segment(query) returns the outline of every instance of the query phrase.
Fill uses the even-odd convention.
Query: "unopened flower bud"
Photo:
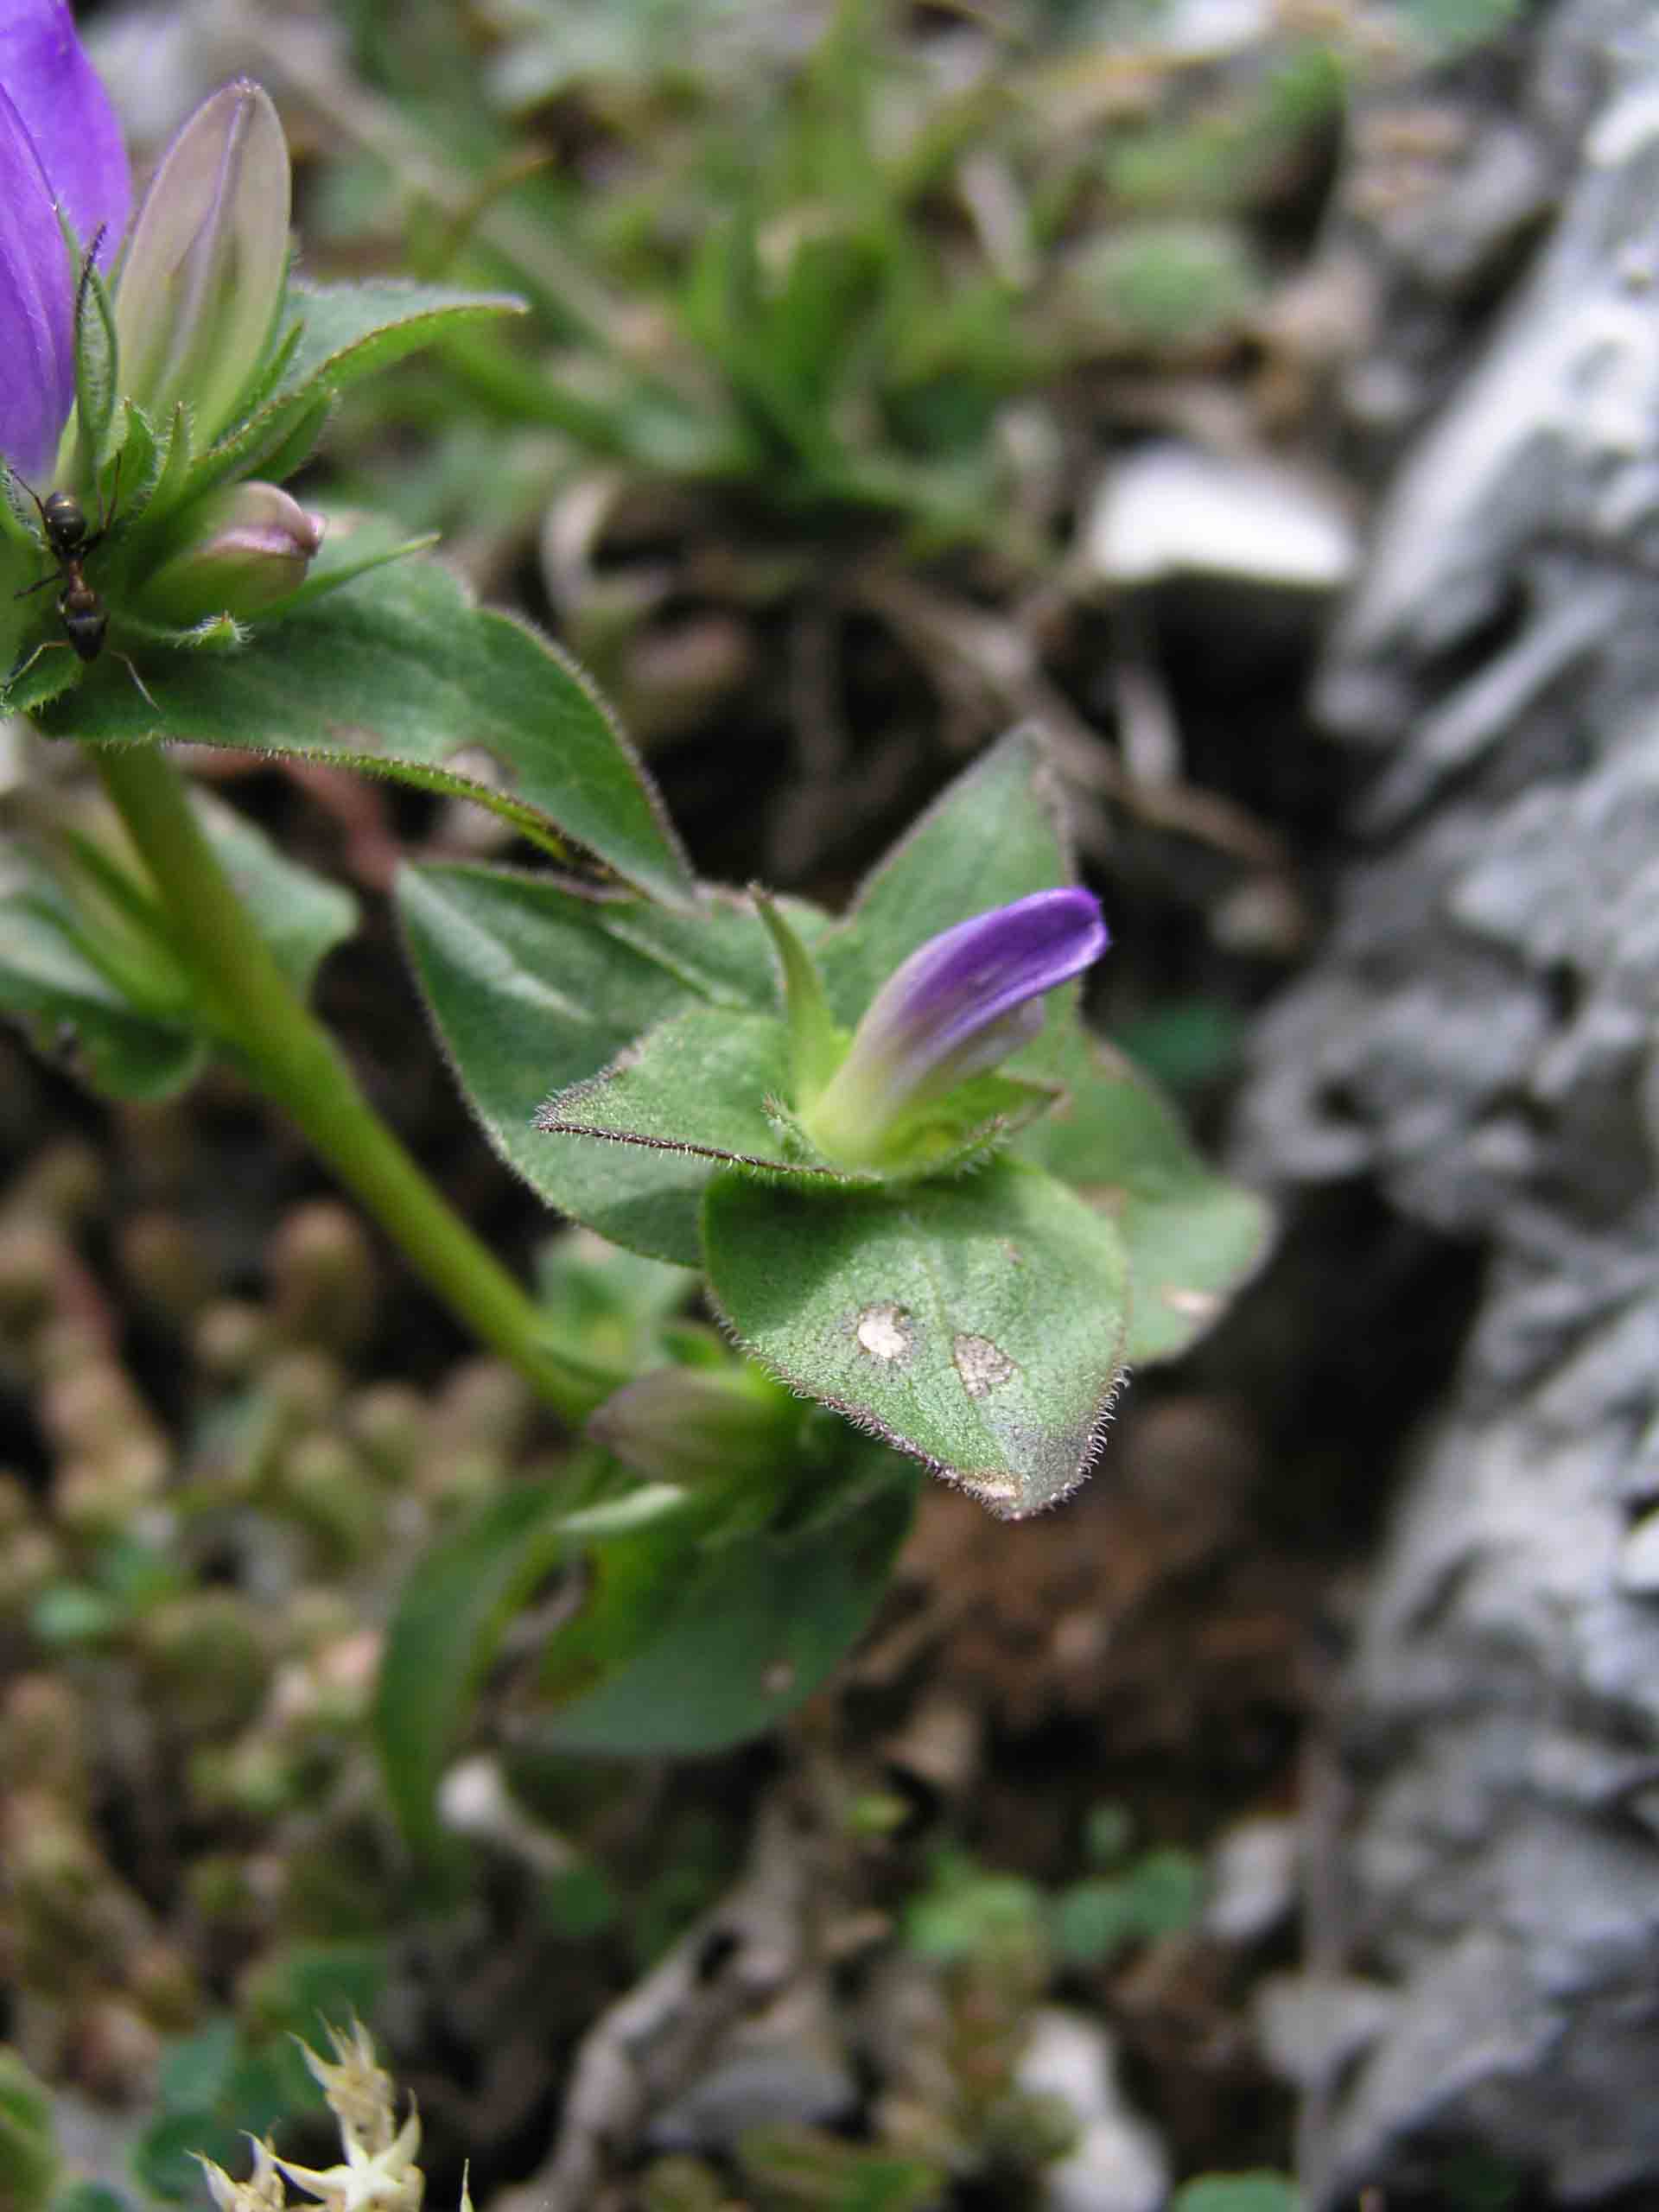
[[[1083,972],[1105,948],[1109,938],[1096,898],[1081,888],[1059,888],[1035,893],[949,928],[919,947],[892,976],[861,1019],[845,1058],[823,1091],[802,1113],[803,1125],[828,1156],[850,1166],[881,1165],[902,1151],[909,1118],[972,1077],[985,1072],[1031,1041],[1041,1027],[1041,995]]]
[[[198,446],[206,446],[227,424],[258,362],[280,304],[288,252],[290,181],[287,149],[276,110],[260,86],[241,79],[213,94],[193,112],[169,145],[141,204],[117,280],[116,319],[123,389],[159,424],[181,400],[190,404]]]
[[[651,1371],[614,1393],[589,1421],[588,1433],[634,1471],[648,1478],[690,1485],[771,1474],[786,1456],[801,1418],[801,1408],[788,1394],[756,1370],[693,1368],[671,1364]]]
[[[183,629],[221,614],[250,617],[289,596],[304,581],[310,560],[322,543],[325,524],[277,486],[255,480],[225,488],[205,498],[186,518],[191,532],[189,543],[156,569],[144,583],[141,603],[144,613]]]

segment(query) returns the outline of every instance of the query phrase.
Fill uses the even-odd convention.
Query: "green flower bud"
[[[310,560],[321,545],[326,524],[277,486],[257,481],[229,486],[209,495],[187,513],[189,543],[156,569],[145,581],[138,601],[142,613],[183,629],[220,615],[247,618],[286,599],[304,582]]]
[[[114,304],[123,391],[159,423],[182,400],[192,408],[197,445],[207,445],[228,423],[260,359],[280,304],[287,262],[290,199],[289,162],[280,123],[267,93],[251,82],[238,79],[207,98],[187,120],[167,150],[140,207],[119,271]]]
[[[801,1420],[801,1407],[790,1395],[756,1370],[664,1367],[651,1371],[620,1389],[591,1417],[587,1432],[632,1471],[651,1478],[691,1485],[768,1476],[786,1463]]]

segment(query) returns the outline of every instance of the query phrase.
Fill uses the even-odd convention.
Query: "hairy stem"
[[[200,1017],[219,1042],[234,1050],[272,1102],[286,1113],[431,1287],[479,1338],[523,1371],[563,1419],[580,1424],[627,1376],[601,1367],[552,1340],[544,1315],[453,1211],[366,1100],[339,1047],[289,988],[264,938],[226,875],[191,810],[185,783],[158,746],[87,748],[163,901],[176,951],[195,986]]]

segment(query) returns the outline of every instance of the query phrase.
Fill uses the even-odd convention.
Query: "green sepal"
[[[0,707],[8,714],[35,714],[79,687],[83,672],[82,665],[64,639],[60,638],[38,641],[17,661],[0,690]]]
[[[1174,1357],[1205,1331],[1264,1257],[1272,1236],[1273,1214],[1263,1198],[1211,1168],[1189,1140],[1176,1113],[1154,1084],[1110,1045],[1090,1033],[1076,1018],[1052,1025],[1014,1065],[1063,1085],[1061,1103],[1015,1141],[1015,1153],[1072,1185],[1080,1198],[1109,1216],[1124,1241],[1135,1288],[1127,1355],[1135,1363]]]
[[[955,925],[1032,893],[1073,880],[1055,772],[1039,733],[1024,726],[1005,735],[957,779],[877,864],[859,890],[844,920],[826,932],[813,948],[831,1010],[850,1029],[903,961],[933,937]]]
[[[844,1056],[849,1038],[834,1021],[813,957],[774,899],[757,887],[750,893],[778,957],[789,1032],[791,1080],[789,1094],[801,1110],[809,1108],[828,1083]]]
[[[746,1015],[702,1005],[683,1009],[632,1043],[610,1069],[556,1094],[538,1110],[535,1127],[550,1138],[584,1139],[683,1156],[786,1181],[803,1178],[867,1188],[959,1173],[982,1160],[998,1142],[1052,1103],[1055,1090],[989,1074],[970,1080],[917,1116],[893,1165],[848,1169],[817,1150],[789,1107],[793,1078],[791,1038],[786,1023],[772,1015]]]
[[[118,380],[115,321],[107,286],[96,264],[86,257],[61,208],[58,216],[78,272],[73,336],[76,398],[75,421],[79,447],[94,466],[107,436],[115,406]]]
[[[512,617],[474,607],[457,582],[435,562],[410,559],[359,575],[351,586],[256,629],[247,650],[224,655],[183,654],[145,664],[154,707],[115,654],[106,652],[73,699],[43,717],[49,734],[98,743],[171,739],[331,761],[478,800],[556,855],[573,842],[650,894],[683,905],[692,896],[692,877],[656,795],[600,697],[554,645]]]
[[[1129,1289],[1127,1257],[1112,1223],[1039,1170],[1001,1157],[971,1179],[918,1183],[899,1195],[761,1185],[730,1170],[714,1177],[703,1205],[703,1238],[711,1293],[731,1333],[779,1380],[827,1405],[969,1491],[995,1512],[1015,1518],[1057,1502],[1082,1480],[1098,1449],[1123,1365]]]

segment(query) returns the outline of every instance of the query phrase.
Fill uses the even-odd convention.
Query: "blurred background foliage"
[[[1199,423],[1292,454],[1320,436],[1328,363],[1283,306],[1323,233],[1354,99],[1503,36],[1511,1],[987,0],[987,5],[767,4],[765,0],[340,0],[324,11],[200,3],[86,12],[88,35],[158,140],[213,73],[269,76],[296,148],[302,263],[318,276],[390,271],[520,292],[528,322],[461,337],[349,395],[307,489],[430,530],[482,593],[543,620],[601,679],[662,772],[702,867],[837,899],[878,844],[991,730],[1028,711],[1055,726],[1088,860],[1110,855],[1123,918],[1111,1006],[1122,1041],[1204,1110],[1232,1065],[1249,1005],[1294,957],[1308,920],[1282,834],[1330,804],[1322,772],[1249,741],[1297,729],[1275,610],[1207,669],[1170,676],[1186,750],[1163,777],[1139,778],[1133,700],[1096,674],[1110,653],[1168,672],[1089,550],[1089,493],[1102,454]],[[426,2113],[443,2196],[471,2150],[476,2195],[532,2165],[548,2127],[547,2067],[721,1894],[779,1752],[644,1772],[547,1750],[515,1714],[512,1640],[483,1681],[476,1765],[444,1816],[475,1853],[471,1886],[444,1893],[402,1848],[367,1743],[382,1623],[440,1533],[570,1459],[513,1375],[464,1351],[226,1075],[182,1104],[129,1105],[94,1122],[46,1034],[42,1060],[0,1039],[0,1133],[21,1162],[0,1204],[0,1632],[6,1666],[0,1914],[12,2044],[0,2088],[0,2197],[22,2212],[202,2202],[193,2150],[236,2165],[241,2129],[313,2146],[320,2100],[289,2037],[357,2012],[382,2021]],[[747,2139],[727,2165],[758,2205],[925,2206],[963,2176],[1015,2204],[1070,2141],[1009,2088],[1021,2024],[1055,1991],[1166,2026],[1161,2005],[1237,2010],[1238,1992],[1202,1944],[1206,1839],[1251,1793],[1077,1808],[1070,1777],[1029,1868],[1003,1870],[969,1796],[867,1748],[894,1735],[892,1680],[808,1707],[788,1757],[836,1774],[841,1840],[868,1908],[938,1993],[953,2106],[935,2143]],[[284,844],[352,880],[371,901],[366,940],[334,960],[327,989],[385,1106],[519,1257],[543,1227],[464,1131],[391,969],[382,893],[398,850],[500,851],[510,834],[481,814],[267,772],[242,794]],[[1245,2062],[1236,2085],[1190,2101],[1179,2157],[1251,2167],[1287,2158],[1287,2100]],[[544,1273],[546,1297],[617,1346],[672,1321],[673,1296],[567,1240]],[[1260,2174],[1183,2190],[1185,2212],[1277,2212],[1287,2185]],[[709,2166],[660,2159],[641,2203],[726,2202]],[[6,782],[51,775],[10,732]],[[1284,1778],[1276,1738],[1249,1782]]]

